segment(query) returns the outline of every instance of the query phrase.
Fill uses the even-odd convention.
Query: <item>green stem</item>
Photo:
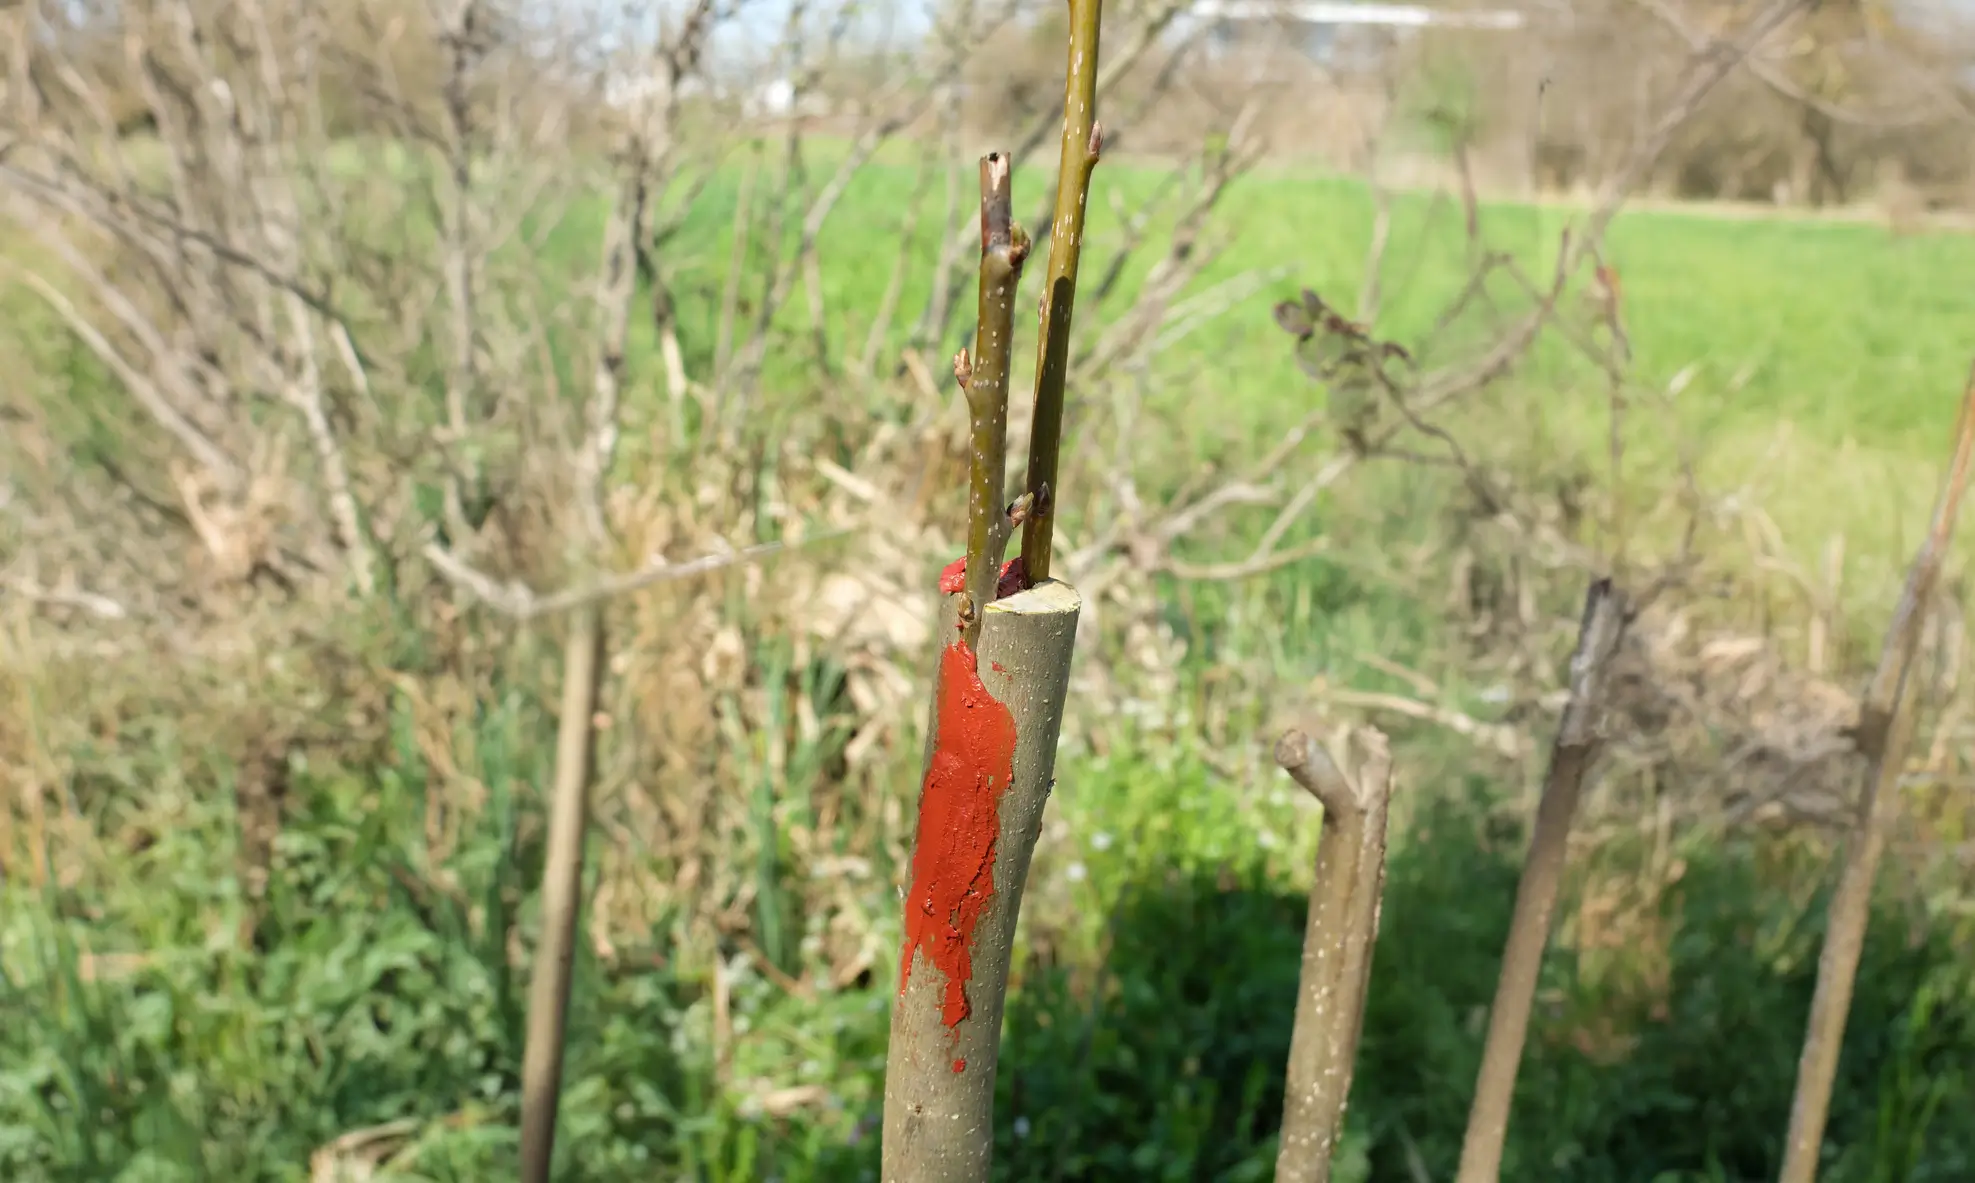
[[[970,413],[969,523],[963,599],[961,605],[961,639],[971,648],[977,644],[986,605],[992,602],[1009,528],[1003,505],[1008,392],[1011,369],[1014,305],[1023,264],[1030,248],[1026,232],[1012,223],[1011,161],[1005,153],[991,153],[980,160],[981,222],[982,249],[979,282],[977,335],[971,359],[964,353],[954,361],[956,374],[966,392]]]
[[[1042,340],[1039,350],[1026,489],[1033,500],[1023,531],[1022,560],[1030,585],[1049,578],[1058,490],[1058,462],[1073,310],[1091,176],[1101,151],[1102,129],[1096,118],[1101,0],[1069,0],[1070,13],[1063,130],[1055,212],[1052,224],[1047,278],[1041,310]]]

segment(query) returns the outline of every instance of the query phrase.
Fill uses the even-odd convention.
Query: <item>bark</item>
[[[1327,1183],[1338,1138],[1342,1131],[1363,1015],[1384,884],[1391,765],[1385,737],[1376,731],[1365,732],[1366,755],[1354,779],[1347,779],[1317,742],[1293,729],[1277,742],[1276,761],[1323,805],[1323,823],[1307,919],[1275,1179],[1280,1183]]]
[[[1823,1135],[1869,917],[1873,884],[1898,804],[1897,783],[1914,730],[1914,708],[1905,694],[1927,612],[1950,544],[1975,460],[1975,372],[1971,372],[1956,426],[1951,464],[1926,538],[1913,561],[1860,710],[1854,739],[1869,768],[1856,820],[1829,907],[1826,933],[1797,1076],[1779,1183],[1813,1183],[1817,1175]]]
[[[1082,598],[1070,586],[1052,580],[989,605],[976,652],[957,641],[958,614],[941,613],[946,622],[937,718],[921,800],[899,992],[892,1015],[886,1079],[881,1177],[888,1183],[984,1183],[990,1176],[995,1078],[1007,980],[1026,875],[1053,782],[1054,760]],[[1003,709],[1012,725],[1012,757],[998,775],[965,742],[985,716]],[[978,653],[978,685],[953,674],[968,667]]]
[[[1459,1183],[1493,1183],[1498,1179],[1517,1075],[1526,1041],[1528,1022],[1559,890],[1570,830],[1585,776],[1603,743],[1598,726],[1607,669],[1620,644],[1627,623],[1623,601],[1607,579],[1593,582],[1587,595],[1576,651],[1572,657],[1569,695],[1548,768],[1526,862],[1520,880],[1465,1136],[1457,1179]]]
[[[533,966],[522,1079],[520,1150],[522,1183],[546,1183],[550,1176],[576,934],[575,918],[579,907],[590,772],[594,757],[594,718],[602,668],[603,634],[600,606],[588,603],[572,612],[565,646],[562,698],[542,895],[543,924]]]

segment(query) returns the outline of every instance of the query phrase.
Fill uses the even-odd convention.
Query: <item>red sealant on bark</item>
[[[952,1069],[953,1073],[958,1074],[964,1073],[966,1066],[966,1060],[963,1058],[956,1058],[952,1063]]]
[[[940,665],[935,747],[922,788],[911,888],[904,911],[905,931],[901,960],[900,997],[909,983],[915,950],[946,977],[941,1019],[951,1029],[971,1013],[965,987],[971,975],[974,931],[993,894],[993,870],[1000,827],[999,804],[1011,781],[1017,730],[1010,710],[989,693],[979,674],[977,654],[958,641],[943,650]]]
[[[1022,556],[1017,556],[1002,565],[995,592],[995,599],[1008,597],[1025,589],[1027,581]],[[956,594],[965,590],[965,569],[966,561],[964,557],[946,566],[942,571],[938,585],[941,594]]]
[[[1026,589],[1028,583],[1025,566],[1022,556],[1018,556],[1003,563],[997,584],[996,599],[1003,598],[1017,594]]]

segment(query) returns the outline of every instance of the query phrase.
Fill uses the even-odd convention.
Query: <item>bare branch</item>
[[[1319,692],[1323,698],[1334,705],[1392,713],[1436,725],[1487,746],[1503,757],[1513,759],[1525,754],[1529,746],[1527,739],[1515,728],[1485,722],[1461,712],[1401,695],[1325,687]]]
[[[104,620],[122,620],[130,618],[132,614],[123,604],[109,597],[72,586],[60,585],[50,588],[24,577],[8,579],[6,586],[27,602],[57,607],[79,609]]]
[[[541,596],[518,582],[505,583],[468,565],[436,543],[428,543],[421,552],[445,578],[493,608],[517,620],[529,620],[566,611],[659,585],[757,561],[795,546],[807,546],[847,535],[847,529],[806,536],[800,543],[769,542],[676,563],[660,559],[634,570]]]
[[[1971,112],[1953,97],[1951,86],[1937,87],[1934,104],[1915,104],[1904,110],[1888,111],[1862,110],[1822,98],[1793,80],[1757,55],[1747,54],[1741,62],[1752,76],[1782,97],[1810,109],[1836,123],[1881,132],[1912,128],[1944,117],[1967,118]],[[1632,0],[1686,43],[1695,54],[1705,52],[1717,43],[1715,38],[1693,27],[1679,12],[1662,0]]]
[[[244,475],[239,465],[175,406],[148,375],[157,374],[169,380],[171,374],[156,363],[142,367],[126,358],[66,296],[37,274],[25,270],[11,260],[0,258],[0,265],[35,293],[119,380],[144,409],[206,469],[229,485],[239,484]]]

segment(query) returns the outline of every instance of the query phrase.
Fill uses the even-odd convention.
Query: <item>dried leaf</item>
[[[1315,321],[1300,305],[1293,301],[1285,301],[1276,305],[1273,311],[1276,322],[1284,331],[1299,338],[1308,338],[1315,330]]]

